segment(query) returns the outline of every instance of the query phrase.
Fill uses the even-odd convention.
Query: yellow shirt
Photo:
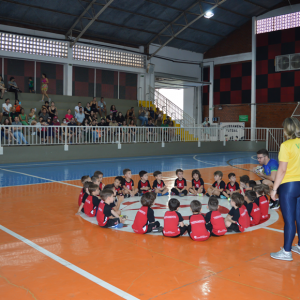
[[[288,162],[286,173],[282,181],[282,183],[298,181],[300,181],[300,138],[295,138],[297,139],[291,139],[286,141],[281,144],[278,160],[282,162]]]

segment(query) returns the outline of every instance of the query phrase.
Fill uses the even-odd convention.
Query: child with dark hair
[[[169,192],[168,188],[165,185],[164,181],[162,179],[162,173],[159,171],[155,171],[153,174],[153,175],[155,178],[154,182],[153,183],[153,187],[152,185],[153,190],[157,195],[158,196],[163,196],[169,195],[168,190]]]
[[[119,176],[115,177],[114,183],[114,187],[113,189],[116,193],[116,195],[124,195],[122,194],[123,186],[124,178],[122,176]]]
[[[83,177],[82,175],[81,182],[83,186],[83,189],[81,191],[79,195],[78,202],[78,206],[80,206],[82,202],[82,199],[85,193],[84,184],[86,183],[84,182],[91,181],[91,179],[89,175],[84,175]]]
[[[136,188],[134,188],[134,181],[131,179],[132,175],[131,170],[129,169],[124,169],[123,172],[124,177],[123,193],[125,198],[129,197],[138,196],[138,189]]]
[[[95,171],[94,174],[94,176],[98,177],[100,182],[99,185],[100,192],[101,191],[104,189],[105,185],[102,181],[103,179],[103,173],[100,171]]]
[[[252,191],[253,189],[257,184],[256,183],[256,181],[252,180],[251,180],[249,182],[249,189],[247,190],[250,190],[250,187]]]
[[[98,176],[93,175],[91,178],[91,180],[94,184],[98,185],[99,189],[100,191],[100,187],[99,188],[100,183],[100,178],[99,180]]]
[[[244,196],[238,193],[233,193],[230,202],[232,208],[229,212],[225,219],[225,226],[227,227],[227,231],[230,232],[244,232],[246,228],[250,227],[250,218],[247,210],[245,206],[244,205]]]
[[[89,195],[87,197],[83,197],[82,202],[78,210],[77,214],[79,214],[82,209],[83,208],[84,208],[84,212],[87,216],[92,217],[96,216],[97,210],[97,208],[100,202],[99,193],[100,193],[99,189],[99,185],[92,183],[91,183],[88,188]]]
[[[189,191],[192,195],[196,196],[199,194],[205,194],[204,183],[203,178],[202,180],[201,175],[199,171],[200,170],[193,170],[192,173],[192,186],[189,190]]]
[[[190,208],[193,214],[189,217],[190,224],[188,225],[187,230],[191,239],[195,241],[203,241],[207,240],[210,236],[210,232],[207,230],[206,226],[206,222],[201,212],[202,205],[200,201],[196,200],[192,200],[190,204]]]
[[[85,202],[85,201],[90,194],[89,193],[89,188],[93,183],[90,181],[86,181],[83,186],[84,193],[83,194],[82,198],[78,200],[80,200],[80,202],[78,202],[80,208],[81,204],[82,206],[81,212],[85,213],[84,212],[84,210],[83,206]]]
[[[226,186],[226,192],[229,196],[233,195],[231,194],[235,192],[240,192],[240,188],[238,183],[236,181],[236,175],[233,173],[229,173],[228,176],[229,181],[227,185]]]
[[[261,213],[261,221],[268,219],[269,201],[268,197],[265,195],[269,193],[269,188],[268,186],[264,184],[261,184],[254,187],[254,192],[256,193],[256,197],[257,197],[254,202],[255,202],[260,209]]]
[[[138,183],[138,190],[140,195],[150,192],[151,188],[150,182],[148,180],[148,173],[145,171],[140,171],[139,174],[140,178],[141,178],[139,182]]]
[[[156,198],[156,194],[154,192],[150,192],[145,194],[141,197],[141,202],[142,206],[137,213],[134,222],[132,226],[133,231],[136,233],[143,234],[153,232],[162,232],[163,229],[158,221],[155,221],[154,211],[151,207],[154,203]]]
[[[119,215],[121,215],[121,211],[120,208],[121,204],[124,200],[124,196],[122,195],[117,195],[116,189],[114,184],[109,184],[104,187],[103,191],[111,190],[113,192],[114,198],[115,199],[110,205],[111,208]],[[123,217],[125,217],[124,215]]]
[[[126,220],[126,219],[120,216],[111,208],[110,204],[114,202],[114,195],[113,191],[108,189],[104,189],[101,193],[101,196],[102,200],[99,205],[98,208],[97,217],[97,221],[99,226],[105,228],[121,228]]]
[[[182,197],[182,196],[186,196],[188,191],[187,190],[187,186],[186,179],[183,178],[183,170],[181,169],[177,169],[176,171],[176,175],[179,177],[176,179],[175,178],[174,186],[171,190],[171,195],[178,195]]]
[[[248,175],[244,175],[240,177],[240,188],[241,186],[240,192],[244,197],[246,190],[251,190],[249,184],[250,179]]]
[[[218,211],[219,207],[219,200],[214,196],[209,197],[208,206],[209,212],[205,215],[206,225],[207,228],[210,232],[211,236],[220,236],[224,235],[227,231],[224,220],[220,212]]]
[[[182,222],[184,221],[182,215],[178,212],[180,205],[180,201],[174,198],[171,198],[168,203],[169,211],[166,212],[164,216],[164,222],[163,235],[167,237],[174,237],[172,238],[178,237],[182,235],[186,232],[187,228],[187,226]]]
[[[211,187],[208,188],[206,196],[210,197],[211,196],[215,196],[219,197],[223,199],[229,198],[229,197],[225,191],[226,187],[226,185],[224,181],[222,180],[223,174],[221,171],[215,171],[214,174],[214,178],[215,182],[213,183]]]
[[[246,206],[248,213],[250,217],[250,225],[254,226],[255,225],[259,224],[259,223],[261,219],[261,212],[259,206],[254,202],[256,198],[256,194],[254,191],[250,191],[250,190],[245,192],[245,196],[244,198],[246,203],[244,205]]]

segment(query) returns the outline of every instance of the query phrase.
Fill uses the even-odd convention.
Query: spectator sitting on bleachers
[[[141,126],[147,125],[148,124],[148,120],[146,116],[144,115],[146,115],[146,111],[145,111],[143,106],[142,105],[139,111],[139,115],[138,117],[141,122]]]
[[[50,114],[49,113],[49,107],[50,109],[49,105],[49,101],[45,101],[45,102],[42,106],[39,112],[37,113],[40,115],[43,109],[46,109],[46,113]]]
[[[159,108],[156,108],[155,115],[155,125],[161,126],[162,124],[162,117],[163,115]]]
[[[75,106],[75,112],[74,113],[76,119],[76,114],[80,112],[79,111],[80,107],[82,107],[81,102],[80,103],[79,101],[77,106]]]
[[[67,113],[65,116],[67,123],[69,123],[74,116],[71,114],[71,109],[69,109],[68,108]]]
[[[91,109],[90,104],[91,103],[87,102],[86,107],[84,109],[85,118],[89,120],[90,120],[91,113]]]
[[[22,132],[22,124],[23,123],[19,122],[19,118],[17,115],[14,119],[14,122],[12,122],[12,125],[20,126],[21,127],[17,127],[13,128],[13,134],[14,136],[17,140],[18,144],[22,144],[22,142],[26,144],[27,145],[29,145],[24,136]]]
[[[4,84],[2,76],[0,74],[0,86],[1,94],[0,99],[3,99],[3,96],[5,92],[7,89],[5,88],[5,84]]]
[[[113,119],[114,118],[112,113],[108,114],[110,115],[106,115],[108,116],[106,117],[109,121],[110,123]]]
[[[31,107],[30,112],[28,115],[28,124],[31,125],[36,125],[37,122],[36,121],[35,109],[33,107],[32,109]]]
[[[2,121],[2,117],[5,116],[5,117],[9,117],[9,115],[12,109],[12,105],[10,103],[10,99],[8,98],[4,101],[6,102],[2,104],[2,113],[0,115],[0,122]]]
[[[122,125],[125,120],[124,115],[123,117],[122,112],[118,112],[118,114],[116,118],[116,120],[119,126],[123,126]]]
[[[90,116],[91,122],[94,120],[97,122],[98,119],[96,114],[93,112],[95,111],[91,111],[91,118]]]
[[[106,106],[106,102],[104,101],[104,97],[101,97],[100,101],[98,101],[98,106],[100,117],[102,117],[102,112],[104,113],[104,117],[107,113]]]
[[[11,77],[9,82],[8,80],[9,91],[11,92],[14,92],[15,94],[15,100],[19,99],[18,98],[18,92],[22,93],[20,92],[22,92],[18,87],[14,77]]]
[[[130,107],[132,108],[128,110],[126,114],[126,120],[128,124],[131,120],[133,120],[135,121],[136,117],[135,116],[134,107]]]
[[[14,108],[15,106],[16,110],[16,111],[19,115],[21,112],[21,108],[22,108],[20,104],[19,105],[19,100],[15,100]]]
[[[149,115],[148,119],[152,119],[153,122],[155,122],[155,113],[152,106],[150,108]]]
[[[91,106],[91,110],[95,113],[96,117],[99,111],[99,108],[97,103],[96,101],[96,97],[94,97],[90,104]]]
[[[57,117],[57,107],[56,109],[55,104],[52,100],[51,105],[49,108],[49,112],[48,110],[49,115],[52,119],[53,120],[56,115]]]
[[[149,119],[147,127],[148,127],[147,130],[147,141],[148,143],[151,139],[152,142],[155,138],[157,134],[156,133],[155,128],[154,130],[154,125],[152,119]]]
[[[12,107],[12,109],[10,113],[9,114],[9,120],[11,125],[13,121],[14,122],[16,115],[18,118],[19,114],[19,113],[16,112],[16,108],[14,107]]]
[[[23,125],[28,125],[28,121],[27,116],[25,113],[25,112],[24,108],[21,108],[21,113],[19,115],[20,121],[22,124]]]
[[[118,112],[115,106],[116,105],[111,105],[110,112],[111,115],[112,113],[113,118],[116,118],[117,112]]]
[[[57,116],[54,116],[53,120],[53,124],[52,122],[54,129],[54,134],[58,140],[59,139],[61,142],[62,140],[60,136],[60,123]]]
[[[75,116],[75,120],[77,124],[77,125],[81,125],[83,121],[85,118],[85,114],[83,113],[83,109],[80,105],[79,109],[79,113],[76,113]]]
[[[4,125],[10,125],[9,119],[7,118],[6,118],[3,123],[4,126],[2,126],[1,131],[1,135],[7,139],[9,144],[13,143],[11,142],[13,141],[17,142],[17,140],[13,135],[11,128],[7,126],[7,127]]]
[[[39,117],[42,117],[44,122],[47,122],[49,115],[46,110],[46,108],[43,108],[41,114],[40,112]]]

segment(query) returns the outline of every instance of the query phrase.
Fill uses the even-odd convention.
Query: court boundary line
[[[139,299],[116,287],[99,278],[84,270],[67,261],[51,252],[40,246],[20,235],[1,225],[0,224],[0,229],[10,235],[21,241],[31,247],[40,252],[46,256],[62,265],[80,275],[102,287],[126,300],[139,300]]]
[[[282,233],[284,233],[284,230],[282,230],[274,228],[266,227],[261,228],[264,229],[265,229],[277,232]],[[298,236],[297,232],[296,231],[296,236]]]

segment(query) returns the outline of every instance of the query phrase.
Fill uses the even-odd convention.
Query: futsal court
[[[129,217],[122,229],[104,229],[76,214],[78,208],[78,197],[81,190],[80,177],[100,169],[104,174],[104,184],[112,183],[115,176],[121,175],[124,168],[130,168],[134,175],[141,170],[149,171],[149,180],[152,185],[154,171],[159,170],[163,171],[163,179],[169,188],[173,186],[176,168],[182,168],[189,187],[191,184],[191,171],[198,168],[207,187],[213,183],[213,173],[217,170],[223,171],[225,183],[229,173],[234,172],[238,178],[242,175],[249,175],[251,179],[258,179],[254,173],[246,171],[257,165],[255,152],[232,152],[222,153],[145,157],[117,159],[99,159],[57,162],[0,165],[0,174],[2,207],[0,213],[0,279],[1,299],[174,299],[298,299],[298,293],[295,287],[300,279],[299,267],[300,257],[295,256],[293,262],[288,263],[271,259],[269,254],[283,245],[283,222],[280,210],[270,212],[270,219],[263,224],[253,227],[247,232],[210,238],[204,242],[194,242],[186,235],[176,239],[166,238],[160,233],[142,235],[134,234],[131,228],[132,220],[139,206],[139,196],[125,199],[120,209]],[[190,200],[197,199],[201,201],[205,214],[208,197],[183,197],[173,196],[181,201],[180,211],[187,223]],[[153,208],[160,222],[166,209],[166,204],[170,196],[158,197]],[[228,200],[220,200],[220,212],[225,216],[230,208]],[[137,175],[132,176],[136,186],[139,179]]]

